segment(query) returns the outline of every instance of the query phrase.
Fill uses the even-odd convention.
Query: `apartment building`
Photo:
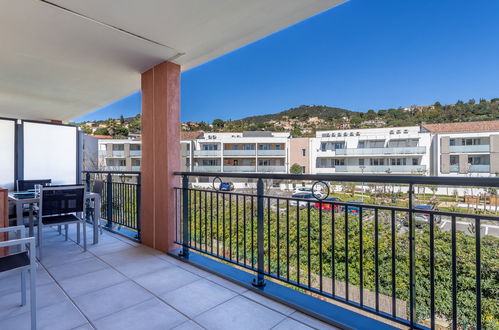
[[[99,169],[111,171],[140,171],[141,159],[141,140],[121,139],[99,139],[98,144],[98,149]]]
[[[311,174],[311,167],[310,144],[312,140],[309,138],[291,138],[289,141],[289,168],[296,164],[300,166],[302,170],[301,173],[306,174]]]
[[[263,173],[267,172],[272,173],[287,173],[288,168],[289,133],[278,133],[263,131],[249,131],[240,133],[205,133],[192,140],[182,141],[182,152],[186,156],[185,163],[189,170],[197,172],[230,172]]]
[[[311,138],[310,149],[310,159],[311,173],[315,174],[326,173],[402,174],[428,175],[430,170],[430,160],[431,134],[427,132],[422,132],[419,126],[405,127],[361,129],[337,130],[316,132],[316,138]]]
[[[422,130],[432,134],[432,146],[431,150],[432,166],[432,175],[441,176],[490,176],[499,174],[499,121],[484,121],[480,122],[471,122],[440,124],[431,124],[423,125]]]

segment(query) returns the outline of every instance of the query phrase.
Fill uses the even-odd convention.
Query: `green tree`
[[[104,127],[99,127],[101,128],[97,128],[94,132],[95,135],[110,135],[109,130],[108,132],[108,128]]]
[[[220,129],[222,129],[223,128],[225,123],[224,122],[222,119],[216,119],[212,121],[213,128]]]
[[[119,124],[121,125],[117,125],[114,129],[114,135],[112,136],[119,138],[128,137],[129,133],[129,131],[127,127],[126,126]]]
[[[302,166],[296,163],[294,163],[290,168],[290,173],[295,174],[301,174],[303,173],[303,169]]]

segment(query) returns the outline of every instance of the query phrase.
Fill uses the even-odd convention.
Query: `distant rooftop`
[[[272,137],[273,135],[274,134],[270,131],[244,131],[243,133],[243,137]]]
[[[450,123],[432,124],[426,124],[422,126],[422,127],[430,132],[435,133],[447,133],[470,132],[499,131],[499,120],[492,121],[488,121],[466,122]]]

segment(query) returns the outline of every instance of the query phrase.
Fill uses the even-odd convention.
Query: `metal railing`
[[[256,150],[252,149],[244,150],[246,149],[240,150],[225,149],[223,152],[224,156],[255,156],[256,154]]]
[[[103,181],[103,189],[101,193],[101,210],[100,219],[105,221],[105,228],[112,231],[120,233],[140,241],[141,235],[140,201],[141,199],[141,172],[135,171],[82,171],[83,179],[88,191],[94,191],[94,185],[95,181]]]
[[[258,149],[258,156],[285,156],[286,154],[286,150],[277,149],[271,150]]]
[[[217,157],[221,156],[221,150],[194,150],[193,153],[194,156],[202,156],[213,157]]]
[[[480,328],[498,323],[497,306],[497,237],[486,236],[482,228],[483,223],[497,223],[499,217],[493,215],[416,209],[416,189],[449,186],[499,188],[499,178],[433,177],[386,175],[321,175],[214,173],[176,172],[182,179],[182,187],[176,187],[176,242],[182,246],[181,256],[188,258],[191,249],[256,273],[253,285],[264,286],[266,280],[282,282],[304,291],[338,301],[412,328],[436,328],[442,321],[454,328]],[[335,186],[349,183],[392,189],[392,201],[403,205],[391,205],[382,198],[375,204],[335,201],[324,199]],[[257,191],[231,192],[217,190],[215,182],[212,190],[190,188],[189,177],[225,177],[234,179],[257,180]],[[303,199],[270,194],[272,184],[265,186],[266,180],[288,182],[293,181],[319,183],[326,194],[316,194],[318,199]],[[465,219],[469,225],[466,230],[461,228]]]
[[[336,172],[361,173],[401,173],[412,174],[423,173],[427,170],[425,165],[402,165],[368,166],[363,167],[354,165],[346,165],[344,166],[335,166]]]

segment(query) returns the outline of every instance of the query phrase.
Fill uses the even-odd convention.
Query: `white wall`
[[[0,187],[8,188],[10,190],[14,189],[15,177],[15,128],[16,122],[12,120],[4,120],[0,119]]]

